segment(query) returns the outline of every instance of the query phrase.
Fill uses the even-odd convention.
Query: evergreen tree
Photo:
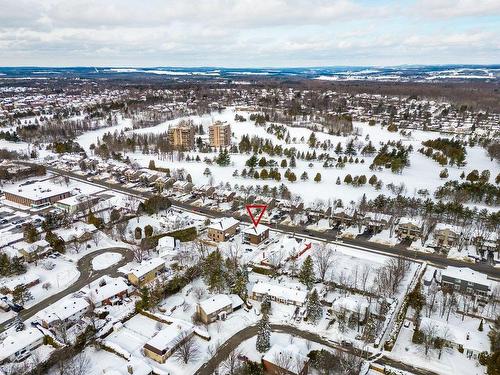
[[[287,160],[285,159],[284,158],[281,162],[281,167],[283,168],[287,168],[288,164],[287,165]]]
[[[257,166],[258,160],[256,155],[254,153],[246,162],[246,166],[247,166],[251,168],[255,168]]]
[[[482,332],[483,330],[483,319],[481,319],[480,324],[478,328],[478,331]]]
[[[6,276],[10,275],[11,271],[11,263],[9,258],[7,254],[5,253],[1,253],[0,256],[0,276]]]
[[[369,182],[368,180],[369,184],[373,186],[374,185],[377,183],[377,179],[376,175],[372,175],[369,180]]]
[[[35,227],[32,223],[29,223],[24,226],[23,233],[24,238],[26,242],[31,243],[36,242],[39,238],[38,232]]]
[[[264,295],[261,305],[261,313],[266,315],[270,315],[269,314],[271,310],[271,301],[269,295],[265,294],[267,295]]]
[[[141,297],[140,301],[137,302],[136,307],[141,310],[144,310],[149,308],[150,306],[150,293],[148,288],[146,287],[142,287],[140,290],[140,297]]]
[[[353,180],[351,175],[349,173],[344,179],[344,183],[348,184],[352,183]]]
[[[338,155],[342,153],[343,149],[340,141],[337,145],[334,152]]]
[[[317,140],[314,132],[313,131],[310,135],[308,142],[309,146],[309,147],[314,148],[316,144]]]
[[[263,314],[261,319],[258,325],[258,332],[256,342],[256,348],[260,353],[264,353],[270,349],[270,330],[269,319],[267,314]]]
[[[322,317],[323,311],[319,298],[318,294],[316,289],[313,289],[312,293],[309,295],[307,307],[307,320],[313,323],[317,323],[320,318]]]
[[[145,237],[151,237],[153,234],[153,227],[150,225],[146,225],[144,229]]]
[[[340,177],[337,177],[336,184],[336,185],[340,185],[341,183]]]
[[[321,181],[321,174],[318,172],[315,177],[314,180],[317,184],[318,183]]]
[[[290,168],[295,168],[296,166],[296,162],[295,155],[292,155],[290,161]]]
[[[247,299],[248,295],[247,286],[248,278],[248,274],[245,269],[240,269],[237,273],[232,290],[232,292],[238,295],[241,299],[245,301]]]
[[[10,273],[13,274],[19,275],[25,273],[27,269],[25,265],[19,257],[13,257],[11,261]]]
[[[20,305],[24,305],[27,301],[31,300],[33,297],[31,293],[25,285],[21,284],[17,286],[13,290],[12,294],[12,298],[13,302]]]
[[[213,292],[213,291],[220,292],[224,289],[225,285],[224,268],[224,264],[222,256],[218,249],[208,255],[205,259],[203,263],[203,277],[205,282],[208,286],[210,291]]]
[[[305,260],[302,265],[301,269],[298,276],[300,282],[305,285],[308,289],[311,289],[314,283],[315,278],[314,275],[313,261],[310,255],[305,259]]]
[[[225,150],[221,150],[216,160],[216,163],[220,166],[226,166],[230,165],[230,156],[226,148]]]
[[[292,172],[290,172],[288,176],[288,180],[291,182],[295,182],[297,180],[296,175]]]
[[[306,171],[304,171],[301,176],[301,180],[304,181],[308,180],[308,175]]]

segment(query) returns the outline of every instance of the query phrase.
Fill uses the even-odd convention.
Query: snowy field
[[[386,184],[392,183],[396,185],[404,183],[406,187],[406,194],[412,196],[420,189],[429,189],[431,193],[445,182],[439,176],[439,172],[442,168],[433,160],[417,152],[418,148],[422,147],[421,142],[430,139],[447,136],[431,132],[413,131],[411,137],[403,137],[396,133],[392,133],[379,126],[369,126],[365,123],[355,123],[354,127],[359,129],[360,135],[354,139],[360,150],[362,144],[367,144],[366,137],[378,148],[380,142],[401,139],[406,146],[411,144],[414,150],[411,156],[411,166],[404,169],[401,174],[394,174],[388,170],[376,171],[376,176]],[[357,156],[365,160],[364,164],[346,164],[345,169],[323,168],[321,162],[297,160],[297,167],[294,171],[298,177],[305,171],[309,174],[309,181],[299,181],[287,184],[292,192],[300,195],[309,204],[320,196],[323,200],[340,198],[347,202],[358,199],[364,192],[370,199],[381,193],[390,193],[384,188],[379,192],[370,186],[356,187],[344,184],[335,185],[338,176],[342,181],[347,174],[372,176],[373,172],[369,168],[374,156],[368,157]],[[252,121],[240,122],[233,121],[236,112],[232,107],[221,112],[216,112],[203,116],[191,116],[183,119],[192,119],[195,124],[202,124],[207,134],[209,125],[217,120],[230,122],[233,135],[233,142],[238,143],[243,135],[255,135],[290,148],[294,147],[299,151],[310,151],[307,141],[312,131],[306,128],[288,127],[292,143],[288,144],[267,132],[265,127],[255,125]],[[244,185],[256,184],[273,186],[280,184],[269,180],[263,181],[232,176],[233,170],[238,169],[240,173],[250,155],[231,155],[232,165],[227,167],[209,166],[216,184],[231,181],[235,184]],[[491,160],[482,147],[467,147],[467,165],[463,168],[448,166],[449,179],[459,179],[461,172],[475,169],[489,169],[494,177],[500,170],[498,164]],[[190,173],[195,184],[207,184],[208,178],[202,174],[207,165],[193,162],[166,161],[155,159],[154,155],[135,154],[127,154],[145,168],[153,158],[158,166],[184,168]],[[154,127],[138,129],[132,131],[141,134],[166,132],[169,126],[177,123],[180,119],[168,121]],[[102,129],[82,135],[78,140],[85,149],[99,137],[107,130]],[[340,137],[317,132],[316,136],[319,141],[330,140],[334,146],[340,141],[344,146],[351,137]],[[316,172],[322,173],[322,183],[316,183],[312,180]],[[217,156],[217,152],[212,154],[199,154],[200,158]],[[120,130],[130,126],[126,122],[115,127]],[[249,113],[237,112],[248,119]],[[189,153],[190,157],[195,157],[196,153]],[[336,156],[332,149],[329,154]],[[286,169],[280,168],[282,174]],[[316,194],[306,194],[312,191]],[[311,162],[313,167],[308,167]],[[317,153],[323,152],[318,149]],[[274,158],[279,161],[279,157]]]

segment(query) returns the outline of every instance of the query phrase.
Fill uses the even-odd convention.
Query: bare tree
[[[242,352],[237,349],[231,351],[226,359],[222,362],[221,366],[224,371],[224,373],[229,375],[233,375],[237,374],[241,367],[241,360],[239,359],[242,354]]]
[[[431,322],[427,322],[429,323],[422,325],[422,326],[420,330],[422,334],[423,343],[425,351],[425,355],[427,356],[429,352],[429,350],[432,346],[437,336],[437,333],[438,329],[435,323]]]
[[[173,357],[185,364],[189,363],[190,360],[196,360],[200,354],[200,350],[198,344],[195,342],[191,333],[187,331],[183,331],[179,336],[175,342],[173,347],[178,347],[173,354]]]
[[[325,279],[325,277],[328,271],[333,265],[333,258],[334,252],[332,248],[325,243],[321,247],[314,252],[313,256],[313,260],[320,278],[323,282]]]
[[[286,351],[280,352],[275,353],[273,357],[273,361],[276,366],[274,369],[274,373],[277,375],[288,375],[296,369],[295,357],[294,359],[293,353]]]
[[[147,252],[144,248],[143,246],[134,245],[133,247],[132,245],[132,251],[134,256],[134,260],[139,263],[140,263],[145,259]]]
[[[204,288],[200,286],[197,286],[193,288],[193,294],[196,300],[199,301],[202,299],[205,294],[205,290]]]
[[[366,263],[363,267],[360,278],[361,278],[361,286],[362,290],[366,292],[366,287],[371,271],[371,267],[367,264]]]
[[[78,254],[82,249],[84,244],[79,241],[78,240],[77,236],[73,236],[68,245],[69,245],[70,249],[74,251],[74,252]]]
[[[102,238],[101,234],[99,231],[95,231],[92,236],[92,240],[95,246],[97,247],[99,244]]]

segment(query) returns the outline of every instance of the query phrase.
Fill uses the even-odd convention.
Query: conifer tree
[[[313,285],[314,281],[314,276],[313,261],[310,255],[309,255],[305,260],[302,265],[301,269],[298,276],[300,282],[305,285],[308,289],[311,289]]]
[[[317,323],[318,321],[322,316],[323,312],[321,304],[319,298],[319,296],[316,289],[313,289],[312,293],[309,295],[307,307],[307,320],[313,323]]]
[[[270,349],[270,330],[269,319],[267,314],[263,314],[261,319],[258,325],[258,332],[256,342],[256,348],[260,353],[264,353]]]

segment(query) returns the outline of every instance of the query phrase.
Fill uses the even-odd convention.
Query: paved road
[[[67,288],[47,298],[32,306],[21,311],[17,316],[23,320],[30,318],[35,315],[40,311],[68,295],[78,291],[93,281],[104,275],[114,276],[118,276],[118,268],[133,260],[133,254],[131,250],[123,247],[112,247],[108,248],[97,250],[84,256],[77,261],[77,268],[80,273],[79,278],[71,285]],[[122,259],[112,266],[102,270],[97,271],[93,271],[92,264],[92,260],[99,255],[108,252],[113,252],[122,254]],[[12,318],[0,324],[0,332],[4,331],[6,326],[17,318]]]
[[[258,327],[254,325],[243,329],[231,337],[223,344],[219,348],[213,357],[196,371],[195,375],[213,375],[216,369],[228,356],[235,349],[244,341],[258,334]],[[368,352],[357,349],[347,349],[334,342],[327,340],[316,334],[308,331],[304,331],[292,326],[272,324],[270,326],[272,332],[276,332],[289,334],[295,337],[299,337],[323,345],[332,349],[340,350],[353,353],[364,358],[370,355]],[[436,375],[436,373],[426,370],[414,367],[385,357],[382,357],[374,362],[383,365],[389,365],[395,368],[413,373],[419,375]]]
[[[352,246],[358,250],[363,251],[374,251],[382,252],[388,255],[397,256],[402,256],[420,261],[427,261],[443,268],[448,266],[463,267],[468,267],[479,272],[484,273],[493,278],[500,279],[500,269],[496,269],[490,265],[483,263],[472,263],[454,259],[446,258],[445,256],[438,254],[413,251],[401,246],[393,247],[368,241],[362,238],[356,238],[352,239],[342,239],[342,243],[347,246]],[[294,227],[280,224],[272,225],[272,229],[281,231],[325,241],[333,241],[337,240],[335,232],[317,232],[299,227]],[[152,195],[152,193],[146,192],[140,192],[134,189],[123,186],[119,184],[113,184],[101,181],[97,182],[93,181],[91,183],[117,191],[134,196],[146,198]],[[193,206],[187,203],[172,200],[172,204],[186,210],[193,211],[211,217],[220,217],[227,216],[227,213],[216,211],[206,208]],[[75,173],[58,169],[48,166],[47,170],[63,175],[84,181],[90,183],[83,177]],[[246,216],[232,215],[241,221],[250,223],[250,219]],[[365,248],[363,249],[356,248],[356,246]]]

